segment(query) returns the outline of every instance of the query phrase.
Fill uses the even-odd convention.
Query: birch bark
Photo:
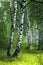
[[[7,54],[9,57],[11,55],[11,51],[13,39],[14,34],[14,30],[16,22],[16,18],[17,10],[17,0],[14,0],[14,10],[13,19],[11,25],[11,31],[10,36],[10,40],[9,44],[10,42]]]
[[[23,9],[25,5],[25,0],[22,0],[21,5],[20,16],[20,20],[19,31],[18,41],[17,44],[16,49],[13,56],[17,56],[20,51],[20,46],[22,39],[23,31],[23,27],[24,15],[24,9]]]

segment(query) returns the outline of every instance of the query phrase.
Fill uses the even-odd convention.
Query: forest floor
[[[43,65],[43,52],[42,51],[32,50],[34,51],[30,50],[26,50],[26,48],[23,49],[22,48],[18,56],[19,57],[14,58],[10,57],[8,57],[6,53],[7,53],[7,50],[5,49],[0,49],[0,65]]]

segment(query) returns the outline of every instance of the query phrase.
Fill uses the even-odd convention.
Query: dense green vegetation
[[[12,20],[11,22],[11,12],[13,15],[13,1],[11,0],[9,0],[11,3],[11,4],[10,6],[8,0],[4,0],[2,0],[4,1],[0,0],[0,65],[43,65],[43,49],[42,51],[43,47],[43,23],[42,19],[43,21],[42,15],[43,17],[43,3],[42,5],[40,4],[39,8],[39,12],[37,6],[38,6],[36,2],[35,4],[34,2],[30,4],[32,5],[28,5],[27,8],[26,10],[25,8],[25,11],[24,24],[23,37],[22,39],[21,50],[18,56],[19,57],[14,58],[10,57],[7,56],[7,51],[9,43],[10,34],[11,24]],[[16,47],[17,40],[18,36],[18,30],[20,15],[20,7],[18,3],[17,17],[17,20],[15,29],[14,38],[12,52],[13,53]],[[30,44],[30,48],[29,50],[29,45],[28,44],[30,43],[27,43],[26,39],[27,25],[28,25],[27,22],[27,15],[26,17],[27,13],[27,10],[26,12],[27,9],[29,10],[28,15],[30,12],[30,17],[29,15],[30,20],[30,24],[31,36],[33,34],[32,40],[33,39],[31,43],[33,44]],[[36,31],[36,27],[40,28],[39,29],[40,39],[39,40],[40,42],[38,43],[40,43],[37,47],[36,44],[37,43],[36,36],[37,36]],[[28,1],[28,0],[25,2],[27,3]],[[10,8],[11,6],[11,10],[10,12]],[[39,50],[38,52],[38,48],[39,46]],[[43,0],[39,0],[41,1]]]

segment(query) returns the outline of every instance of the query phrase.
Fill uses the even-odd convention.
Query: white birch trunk
[[[21,4],[20,16],[20,20],[19,31],[18,41],[17,44],[16,49],[13,56],[17,56],[20,50],[20,46],[22,39],[23,31],[23,27],[24,15],[24,9],[23,9],[25,5],[25,0],[22,0],[22,4],[21,2],[22,6]]]
[[[10,42],[7,54],[9,57],[11,54],[11,50],[13,41],[14,31],[15,26],[16,22],[16,18],[17,10],[17,0],[14,0],[14,10],[13,19],[11,25],[11,32],[10,36],[10,40],[9,44]]]
[[[26,38],[28,43],[29,44],[27,45],[32,44],[32,34],[30,26],[30,22],[29,15],[29,10],[27,8],[27,25],[28,23],[27,28],[27,33]]]

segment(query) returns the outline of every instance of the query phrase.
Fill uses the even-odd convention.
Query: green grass
[[[39,51],[35,50],[37,51],[33,50],[28,50],[27,48],[23,48],[22,50],[21,48],[21,51],[18,56],[19,57],[14,58],[10,57],[8,57],[6,53],[8,52],[6,52],[7,50],[0,49],[0,65],[43,65],[43,55],[42,51]]]

